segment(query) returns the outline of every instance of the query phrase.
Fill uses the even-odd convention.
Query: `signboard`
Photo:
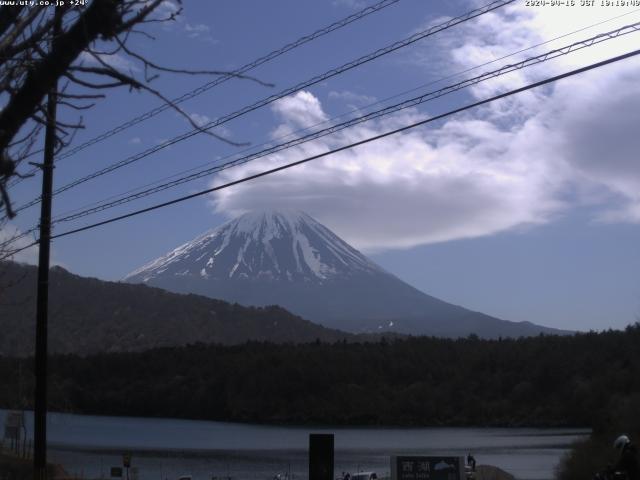
[[[465,466],[463,457],[449,456],[393,456],[391,459],[391,476],[392,480],[465,480]]]
[[[121,478],[123,474],[123,470],[122,467],[111,467],[110,472],[110,476],[113,477],[117,478]]]

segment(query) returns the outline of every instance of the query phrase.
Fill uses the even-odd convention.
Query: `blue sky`
[[[53,260],[76,273],[115,280],[163,253],[242,212],[259,207],[295,207],[306,211],[393,273],[431,295],[502,318],[572,329],[620,328],[640,319],[640,164],[638,160],[640,113],[640,61],[633,59],[383,140],[229,190],[53,242]],[[437,80],[599,22],[606,22],[463,75],[417,90],[421,93],[640,20],[640,11],[620,7],[528,8],[520,1],[340,75],[224,125],[216,132],[236,142],[251,142],[253,148],[303,128]],[[162,65],[198,69],[231,70],[373,3],[355,0],[237,1],[207,2],[187,0],[178,22],[147,27],[158,40],[135,37],[130,45]],[[257,79],[276,84],[272,89],[248,80],[232,80],[182,105],[197,121],[217,118],[487,2],[402,0],[395,5],[293,51],[251,72]],[[637,48],[639,33],[634,33],[474,87],[306,145],[87,218],[55,227],[57,232],[190,193],[420,120],[512,88]],[[244,150],[201,134],[143,160],[55,197],[54,216]],[[55,172],[56,187],[191,129],[176,112],[169,111],[59,163]],[[77,144],[159,104],[148,94],[116,90],[83,117],[87,128],[76,135]],[[164,74],[152,85],[172,98],[204,83],[208,78]],[[38,193],[38,181],[28,179],[10,192],[18,206]],[[37,208],[24,211],[9,228],[26,229],[37,223]],[[141,76],[141,66],[123,56],[108,60]],[[73,119],[76,112],[61,111],[62,118]],[[28,261],[35,256],[31,250],[19,258]],[[167,0],[162,8],[170,12],[174,5]]]

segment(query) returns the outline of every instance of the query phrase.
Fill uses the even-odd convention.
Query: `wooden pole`
[[[34,480],[47,480],[46,439],[47,399],[47,354],[48,332],[48,298],[50,255],[51,217],[54,158],[56,130],[57,81],[48,94],[47,113],[47,122],[45,134],[44,157],[42,166],[43,176],[41,203],[38,275],[37,294],[35,364],[35,382],[34,435]],[[62,11],[56,7],[54,15],[53,37],[51,43],[52,49],[61,30]]]

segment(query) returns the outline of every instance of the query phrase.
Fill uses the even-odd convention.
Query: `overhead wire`
[[[61,32],[56,34],[52,33],[49,38],[46,37],[39,42],[48,43],[65,34],[65,29],[82,16],[79,12],[75,17],[68,16],[64,18]],[[36,172],[40,170],[39,167],[34,167],[25,175],[21,175],[16,177],[8,183],[5,187],[8,190],[16,184],[28,178],[31,178]],[[44,148],[40,148],[29,153],[21,158],[21,160],[25,160],[37,154],[44,152]],[[4,60],[11,59],[11,57],[3,57]]]
[[[567,45],[521,61],[513,64],[505,65],[500,68],[418,96],[323,129],[222,164],[214,166],[181,178],[121,198],[110,202],[105,202],[94,207],[54,219],[53,224],[70,221],[124,204],[150,195],[245,163],[324,137],[365,122],[382,117],[404,110],[458,91],[488,80],[525,68],[542,63],[621,36],[640,31],[640,21],[606,33],[602,33],[590,38]]]
[[[121,215],[88,225],[53,235],[49,238],[56,239],[75,234],[129,218],[205,195],[281,171],[352,148],[388,137],[465,111],[545,85],[639,55],[640,49],[639,49],[613,57],[551,77],[475,102],[466,105],[426,119],[401,127],[315,155],[311,156],[252,175],[214,187]],[[0,259],[5,259],[38,244],[38,240],[4,255]]]
[[[115,199],[120,198],[184,175],[214,164],[220,164],[220,162],[261,147],[273,144],[273,140],[280,141],[300,133],[308,131],[325,124],[330,124],[341,118],[354,114],[361,115],[365,111],[373,107],[422,89],[462,75],[478,69],[558,40],[621,18],[640,11],[640,8],[632,11],[592,24],[527,47],[449,75],[422,84],[418,86],[384,98],[360,107],[356,108],[306,127],[301,128],[270,141],[263,142],[225,156],[214,161],[209,161],[140,186],[70,210],[57,215],[54,219],[63,217]]]
[[[291,94],[340,74],[423,39],[485,14],[514,2],[516,0],[495,0],[477,9],[472,10],[464,14],[416,33],[409,37],[391,44],[305,81],[301,82],[278,93],[265,98],[232,113],[225,115],[198,128],[192,130],[133,155],[90,174],[75,180],[54,190],[53,195],[56,195],[89,181],[104,175],[154,154],[161,150],[228,122],[234,119],[272,103]],[[15,214],[41,202],[38,197],[14,209]]]
[[[14,186],[29,178],[32,178],[41,169],[35,165],[33,168],[24,174],[15,177],[10,181],[7,184],[5,188],[8,190]],[[67,16],[63,19],[62,31],[56,35],[52,34],[50,41],[51,40],[62,36],[66,34],[66,29],[73,23],[80,19],[82,15],[78,12],[75,17]],[[40,148],[32,151],[25,155],[20,157],[20,161],[26,160],[36,155],[44,152],[44,148]]]
[[[231,79],[244,74],[296,48],[339,29],[399,2],[401,0],[382,0],[331,24],[306,35],[244,65],[228,74],[210,81],[172,100],[170,104],[163,104],[98,135],[59,155],[55,160],[58,161],[68,158],[85,149],[149,119],[171,108],[171,104],[177,105],[197,96]],[[25,178],[18,177],[9,183],[8,187],[13,187]],[[26,174],[31,175],[36,172],[38,168],[34,168]]]
[[[96,206],[54,218],[52,224],[56,224],[70,221],[115,207],[150,195],[233,167],[337,132],[361,123],[385,116],[426,102],[477,84],[481,82],[550,60],[631,33],[640,31],[640,21],[608,32],[601,33],[592,37],[522,60],[516,63],[505,65],[500,68],[418,96],[367,114],[274,146],[228,162],[192,174],[118,199],[110,202],[106,201]],[[29,235],[37,230],[37,226],[19,234],[18,239]],[[4,246],[0,243],[0,249]]]

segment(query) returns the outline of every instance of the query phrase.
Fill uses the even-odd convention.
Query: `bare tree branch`
[[[250,80],[266,87],[274,87],[274,84],[262,81],[254,77],[240,74],[214,70],[194,70],[173,68],[156,65],[157,64],[134,52],[130,49],[118,38],[116,38],[116,42],[118,42],[123,50],[129,55],[139,60],[144,64],[145,68],[152,68],[159,71],[171,73],[194,75],[209,75],[230,76],[241,79]]]
[[[29,157],[42,150],[32,151],[42,139],[42,127],[49,122],[45,106],[46,96],[60,79],[66,82],[58,92],[58,104],[77,112],[89,109],[95,104],[94,100],[106,98],[102,91],[119,87],[146,92],[156,97],[186,119],[192,127],[210,136],[235,146],[244,146],[248,143],[234,142],[202,127],[191,116],[161,92],[148,84],[162,74],[231,76],[269,87],[274,85],[253,77],[212,69],[191,70],[162,65],[149,59],[130,48],[127,42],[132,35],[139,35],[154,41],[154,36],[141,29],[144,25],[175,20],[182,10],[182,0],[176,0],[181,6],[165,15],[157,15],[164,0],[91,0],[85,8],[63,7],[51,8],[36,6],[0,9],[0,99],[4,103],[0,110],[0,212],[4,211],[4,217],[0,216],[0,222],[15,215],[8,192],[9,180],[13,177],[23,178],[34,174],[33,169],[26,174],[17,172],[17,167]],[[70,145],[75,135],[84,125],[81,118],[78,122],[56,122],[55,152]],[[107,61],[107,55],[124,55],[142,67],[142,74],[136,69],[126,72]],[[63,17],[62,32],[54,32],[53,12]]]
[[[112,39],[121,23],[117,7],[119,3],[115,0],[95,0],[85,10],[78,21],[68,31],[61,34],[54,44],[49,55],[41,59],[28,74],[20,88],[10,99],[7,105],[0,113],[0,152],[5,151],[11,140],[16,134],[24,122],[43,100],[47,92],[54,86],[57,79],[65,73],[71,64],[86,47],[99,36]]]
[[[28,14],[23,17],[18,19],[13,28],[6,36],[4,36],[0,42],[0,63],[6,58],[7,53],[6,51],[22,33],[41,12],[43,7],[35,7],[28,10]]]
[[[124,85],[129,84],[131,88],[140,89],[144,90],[155,95],[181,115],[196,129],[210,136],[235,146],[245,146],[249,144],[245,143],[241,143],[232,141],[203,128],[202,126],[195,122],[191,116],[176,104],[157,90],[152,88],[147,85],[141,83],[133,78],[119,72],[105,62],[98,55],[91,53],[94,58],[101,64],[105,70],[110,71],[110,74],[105,73],[103,74],[112,76],[120,81]],[[89,73],[96,73],[94,70]]]

